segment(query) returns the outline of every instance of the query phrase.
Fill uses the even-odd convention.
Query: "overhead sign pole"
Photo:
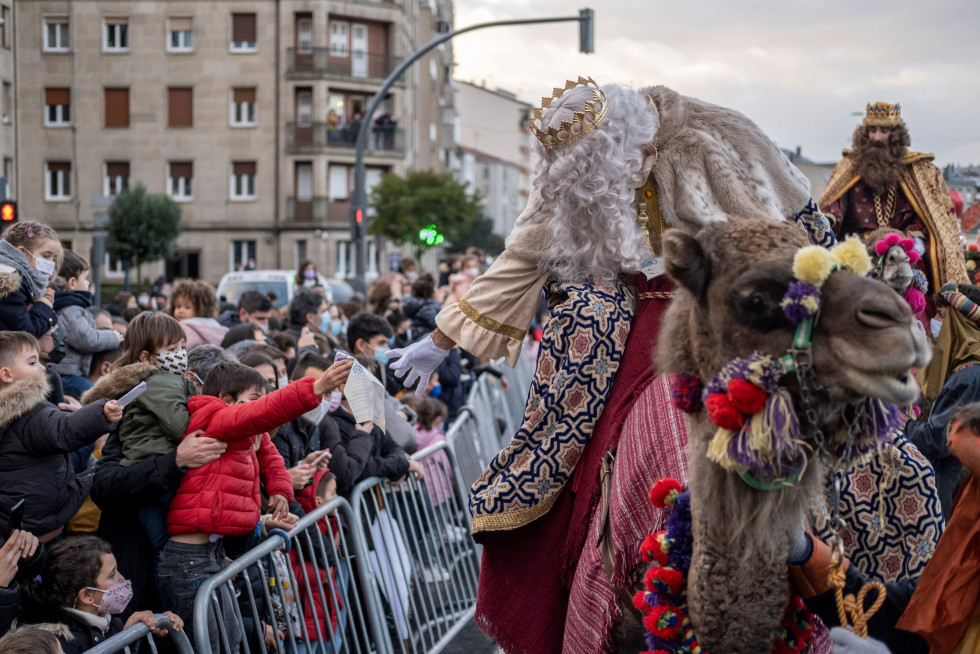
[[[409,67],[433,49],[459,35],[479,29],[493,27],[565,22],[580,22],[580,52],[591,54],[594,50],[594,11],[588,8],[580,10],[579,16],[497,21],[476,24],[443,34],[417,50],[405,59],[389,74],[371,100],[363,116],[356,138],[356,154],[353,195],[351,206],[351,233],[354,246],[355,286],[362,292],[366,287],[366,240],[367,226],[366,213],[367,205],[364,157],[372,117],[378,109],[390,88],[405,72]]]

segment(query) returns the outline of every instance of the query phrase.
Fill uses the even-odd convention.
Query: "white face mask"
[[[277,381],[277,388],[280,389],[284,388],[289,383],[288,380],[288,376],[284,375],[280,377],[279,377]]]
[[[302,418],[312,424],[318,424],[327,416],[329,407],[327,402],[321,402],[320,405],[315,409],[303,414]]]
[[[343,394],[338,390],[336,390],[331,393],[329,404],[328,412],[332,412],[339,408],[342,402]]]
[[[943,322],[933,317],[930,321],[930,327],[932,334],[934,338],[938,338]]]
[[[55,273],[55,263],[47,259],[39,258],[32,253],[28,253],[35,262],[35,280],[42,289],[46,288],[51,278]]]

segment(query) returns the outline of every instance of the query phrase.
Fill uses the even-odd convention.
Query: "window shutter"
[[[174,179],[181,178],[193,178],[193,162],[170,162],[170,177]]]
[[[116,177],[127,178],[130,176],[130,162],[106,162],[106,175],[110,178],[118,178]]]
[[[129,88],[105,88],[105,127],[126,127],[130,125],[129,104]]]
[[[244,14],[237,13],[232,15],[233,20],[232,31],[232,41],[237,42],[248,42],[253,43],[257,41],[256,36],[256,16],[254,13]]]
[[[170,31],[192,31],[192,18],[188,17],[170,17],[168,20]]]
[[[236,176],[254,176],[256,173],[256,162],[233,162],[233,174]]]
[[[45,88],[45,105],[70,105],[71,101],[70,98],[71,96],[69,88]]]
[[[254,87],[250,88],[237,87],[233,89],[233,101],[236,103],[254,103],[256,100],[256,90]]]
[[[47,166],[50,172],[63,172],[68,173],[71,169],[71,162],[48,162]]]
[[[192,100],[192,88],[180,88],[170,87],[168,90],[168,125],[172,127],[179,126],[193,126]]]
[[[123,16],[119,17],[106,17],[104,20],[105,24],[110,25],[128,25],[129,20],[128,16]]]

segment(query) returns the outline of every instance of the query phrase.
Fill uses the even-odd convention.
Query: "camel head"
[[[869,234],[867,240],[867,250],[874,263],[872,273],[873,277],[882,281],[906,299],[914,314],[920,314],[926,306],[924,293],[928,291],[928,284],[924,273],[913,268],[920,259],[920,254],[915,248],[914,239],[905,237],[900,231],[888,228],[881,228]]]
[[[738,219],[711,224],[695,235],[669,229],[663,238],[666,271],[681,289],[670,304],[659,342],[659,369],[674,374],[673,403],[689,414],[690,482],[694,550],[688,580],[690,615],[698,640],[708,650],[737,654],[770,651],[789,597],[786,561],[789,543],[824,487],[820,451],[827,460],[851,459],[855,442],[870,455],[898,424],[898,406],[908,406],[918,395],[911,369],[925,367],[931,355],[924,334],[914,326],[909,304],[880,281],[864,276],[871,265],[864,244],[853,241],[828,250],[809,245],[805,233],[791,223]]]

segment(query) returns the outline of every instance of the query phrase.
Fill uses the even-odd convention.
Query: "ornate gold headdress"
[[[864,126],[882,126],[886,127],[904,124],[901,115],[901,109],[900,104],[892,104],[881,102],[876,102],[867,104],[866,111],[866,115],[863,122]]]
[[[554,88],[552,98],[542,98],[542,106],[533,110],[530,122],[530,128],[546,150],[552,150],[576,142],[598,127],[608,111],[608,104],[605,94],[591,78],[584,78],[580,76],[577,82],[568,80],[563,88]],[[549,108],[552,102],[560,97],[566,91],[578,85],[591,86],[594,98],[586,102],[583,110],[574,112],[572,120],[561,122],[558,128],[549,127],[545,128],[542,118],[545,109]]]

